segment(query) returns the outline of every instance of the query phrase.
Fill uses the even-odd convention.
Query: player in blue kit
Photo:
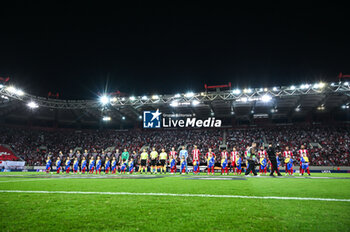
[[[310,177],[309,162],[309,160],[306,154],[304,154],[301,159],[302,167],[301,171],[301,175],[303,175],[305,171],[307,172]]]
[[[287,172],[289,175],[293,175],[293,160],[290,155],[287,155],[286,160],[285,158],[285,163],[287,168]]]
[[[117,161],[115,157],[113,157],[112,162],[112,167],[111,172],[112,174],[116,174],[117,165]]]
[[[194,161],[193,164],[193,174],[199,174],[200,170],[199,169],[199,161]]]
[[[134,162],[133,158],[131,158],[129,164],[129,174],[132,174],[134,170]]]
[[[87,163],[86,159],[85,158],[85,157],[82,158],[81,167],[81,173],[84,174],[85,174]]]
[[[79,166],[79,162],[77,158],[74,159],[73,168],[73,173],[78,173]]]
[[[221,175],[228,175],[228,162],[227,158],[223,160],[222,159],[221,168]]]
[[[69,174],[70,170],[71,159],[70,161],[69,157],[66,158],[65,168],[66,174]]]
[[[261,155],[260,160],[260,172],[261,174],[264,173],[266,174],[267,172],[267,160],[265,156],[266,155]]]
[[[110,169],[110,161],[108,157],[106,157],[105,166],[105,174],[108,174]]]
[[[100,175],[101,172],[101,166],[102,162],[99,156],[96,161],[96,175],[98,171]]]
[[[241,175],[242,169],[242,165],[241,167],[242,163],[242,158],[238,155],[237,154],[236,161],[237,175]]]
[[[125,159],[122,164],[120,170],[121,168],[121,173],[125,172],[124,173],[124,175],[127,169],[127,162]]]
[[[89,162],[89,173],[92,174],[93,174],[95,165],[95,161],[93,156],[92,156]]]
[[[46,161],[46,173],[49,173],[51,166],[52,163],[50,157],[48,157]]]
[[[61,162],[60,157],[58,157],[56,163],[57,174],[59,174],[61,169]]]

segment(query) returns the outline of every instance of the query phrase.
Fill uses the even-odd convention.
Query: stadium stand
[[[192,151],[193,145],[197,145],[201,152],[201,164],[205,163],[204,155],[211,147],[216,155],[220,152],[220,146],[225,145],[230,149],[234,146],[243,154],[245,147],[253,141],[260,143],[273,142],[278,145],[282,151],[288,145],[295,155],[301,144],[306,145],[310,155],[311,165],[322,166],[350,166],[349,147],[350,142],[349,127],[343,124],[326,126],[320,125],[290,125],[255,128],[217,129],[199,129],[155,130],[142,130],[138,129],[124,130],[82,130],[33,128],[1,126],[0,131],[1,135],[0,144],[6,144],[20,157],[27,162],[27,165],[44,165],[47,154],[50,154],[54,160],[58,156],[60,151],[67,156],[72,148],[75,153],[79,149],[82,153],[86,149],[90,155],[96,155],[110,147],[118,148],[121,152],[125,147],[131,153],[136,150],[135,159],[140,153],[140,149],[144,146],[154,147],[158,150],[164,147],[168,152],[173,146],[177,149],[184,144],[189,151]],[[107,156],[116,155],[108,149]],[[319,144],[319,146],[312,146],[312,144]],[[217,155],[217,162],[221,158]]]

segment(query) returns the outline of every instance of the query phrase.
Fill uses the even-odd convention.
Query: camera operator
[[[245,175],[248,176],[251,171],[253,172],[254,176],[257,176],[256,169],[255,171],[256,155],[257,153],[256,144],[257,143],[253,142],[251,147],[248,148],[246,158],[248,162],[248,168],[246,170]]]
[[[270,176],[274,176],[273,174],[276,170],[276,173],[279,175],[277,176],[282,176],[279,171],[277,166],[276,153],[275,148],[271,145],[273,144],[269,144],[269,146],[267,150],[268,157],[271,163],[271,171]]]

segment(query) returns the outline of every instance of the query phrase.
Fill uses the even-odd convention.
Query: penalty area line
[[[222,195],[200,194],[186,194],[164,193],[144,193],[122,192],[93,192],[71,191],[36,191],[14,190],[0,190],[0,193],[22,193],[45,194],[70,194],[93,195],[121,195],[144,196],[160,196],[183,197],[191,197],[214,198],[227,198],[250,199],[261,199],[268,200],[272,199],[277,200],[291,200],[314,201],[324,201],[345,202],[350,202],[350,199],[346,199],[324,198],[320,198],[298,197],[288,197],[266,196],[255,196],[233,195]]]

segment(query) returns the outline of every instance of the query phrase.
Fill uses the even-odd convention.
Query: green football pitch
[[[0,173],[0,212],[1,217],[0,230],[5,231],[197,231],[350,231],[350,174],[313,174],[311,178],[298,176],[277,178],[267,177],[222,176],[218,174],[214,176],[173,175],[89,175],[30,173],[10,173]]]

